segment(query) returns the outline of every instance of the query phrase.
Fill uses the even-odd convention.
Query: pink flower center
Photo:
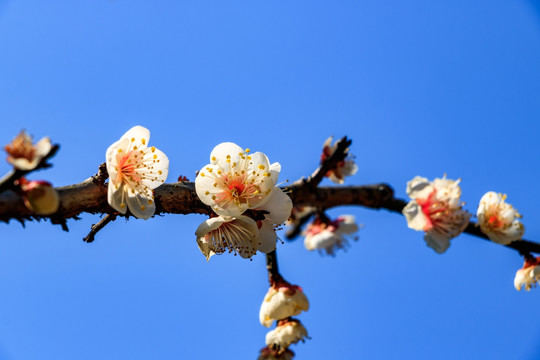
[[[138,168],[139,162],[138,158],[140,155],[136,150],[132,150],[124,154],[120,153],[117,154],[117,175],[115,181],[117,183],[132,181],[140,182],[141,178],[136,169]]]
[[[449,213],[447,203],[443,202],[434,200],[436,193],[436,189],[433,190],[426,199],[416,199],[417,203],[421,206],[422,211],[426,217],[427,221],[425,226],[423,230],[427,231],[431,230],[434,226],[436,227],[438,223],[443,222],[445,217]]]
[[[492,228],[499,228],[503,227],[503,223],[499,218],[499,217],[495,215],[491,215],[488,220],[488,222]]]
[[[222,175],[224,176],[222,178],[224,191],[218,194],[216,200],[219,202],[233,202],[237,204],[244,203],[248,203],[249,199],[256,197],[260,193],[259,186],[254,184],[246,179],[246,177],[243,173],[235,176]]]

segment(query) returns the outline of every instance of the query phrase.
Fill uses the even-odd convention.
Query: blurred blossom
[[[337,165],[326,173],[325,176],[330,178],[334,183],[343,184],[346,176],[352,176],[357,172],[358,168],[355,162],[349,157],[337,163]],[[332,144],[333,137],[331,136],[323,143],[323,151],[321,157],[321,163],[331,156],[337,149],[337,143]],[[344,152],[348,155],[348,149]]]
[[[523,267],[517,271],[515,276],[514,283],[515,288],[519,291],[523,288],[528,291],[533,287],[535,287],[537,282],[540,280],[540,257],[530,257],[525,260]]]
[[[468,224],[471,214],[462,209],[463,204],[460,200],[461,190],[458,184],[460,180],[455,181],[445,178],[437,178],[431,183],[425,178],[417,176],[412,180],[407,183],[407,193],[412,200],[406,205],[402,211],[407,221],[409,228],[416,230],[425,232],[424,241],[438,253],[444,253],[450,245],[450,240],[462,233]]]
[[[281,352],[275,349],[273,349],[267,346],[262,349],[261,348],[260,354],[258,358],[258,360],[291,360],[293,359],[295,354],[291,350],[287,348]]]
[[[32,144],[32,138],[23,130],[15,137],[11,143],[5,146],[5,150],[8,154],[7,161],[13,165],[17,170],[31,170],[35,169],[44,157],[51,151],[52,147],[49,137],[44,137],[35,145]]]
[[[483,232],[494,242],[505,245],[522,238],[525,230],[523,225],[518,219],[522,217],[513,206],[505,202],[507,196],[496,192],[490,191],[481,198],[477,212],[478,224]]]
[[[304,232],[305,237],[304,244],[306,248],[311,251],[314,250],[321,252],[325,251],[329,255],[334,255],[336,249],[345,248],[348,244],[347,238],[343,235],[348,235],[357,232],[359,228],[355,221],[355,217],[352,215],[343,215],[332,221],[329,219],[322,219],[321,217],[317,217],[312,223],[308,224]]]
[[[135,126],[129,130],[116,142],[107,149],[106,156],[106,163],[109,176],[108,195],[108,202],[110,206],[122,214],[126,214],[128,208],[135,217],[148,220],[155,212],[155,207],[153,190],[162,184],[167,178],[169,165],[169,161],[166,155],[154,147],[147,147],[150,136],[149,130],[141,126]]]
[[[266,338],[266,344],[272,349],[276,350],[280,353],[284,352],[287,348],[287,347],[300,341],[304,341],[308,336],[307,331],[303,325],[301,324],[299,320],[290,318],[288,319],[279,321],[277,327],[273,330],[267,333]]]

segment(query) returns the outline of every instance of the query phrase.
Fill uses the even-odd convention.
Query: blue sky
[[[212,147],[227,140],[263,153],[282,164],[281,180],[294,180],[311,173],[318,163],[322,142],[330,135],[351,137],[359,169],[347,184],[390,183],[404,199],[406,182],[416,176],[462,178],[463,199],[468,210],[475,213],[479,198],[489,190],[508,193],[508,199],[524,216],[525,238],[540,241],[539,199],[540,37],[540,5],[534,1],[316,1],[89,1],[0,1],[0,144],[5,144],[23,128],[38,138],[47,135],[62,146],[52,169],[30,175],[31,179],[46,179],[59,186],[80,182],[95,173],[105,157],[106,148],[137,123],[151,129],[151,143],[170,156],[170,183],[180,174],[191,178],[207,162]],[[249,261],[225,255],[206,260],[196,247],[194,231],[204,217],[171,215],[148,220],[119,220],[104,229],[92,245],[81,242],[98,215],[84,215],[80,221],[69,221],[70,233],[48,223],[0,225],[0,359],[249,359],[257,356],[267,330],[258,323],[258,310],[267,288],[264,255]],[[540,357],[540,332],[538,306],[540,291],[516,292],[512,281],[523,260],[513,251],[464,234],[454,240],[446,254],[440,256],[424,245],[422,234],[408,229],[404,218],[396,214],[351,207],[332,209],[330,215],[353,213],[364,226],[349,250],[329,259],[304,250],[301,240],[278,245],[280,269],[289,282],[301,285],[311,301],[311,310],[300,316],[313,340],[293,347],[298,359],[457,359],[536,359]],[[5,162],[0,172],[10,170]]]

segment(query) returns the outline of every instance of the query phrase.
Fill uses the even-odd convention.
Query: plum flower
[[[515,288],[519,291],[523,288],[528,291],[533,287],[535,287],[537,282],[540,280],[540,257],[528,257],[525,261],[523,267],[517,271],[515,276],[514,283]]]
[[[265,297],[261,306],[259,316],[261,324],[266,327],[270,327],[273,321],[283,319],[300,314],[303,311],[309,310],[309,301],[299,286],[293,285],[281,278],[276,281],[272,281],[272,284]]]
[[[505,245],[517,240],[521,239],[524,233],[524,225],[517,219],[522,217],[513,206],[505,202],[506,195],[500,194],[490,191],[485,194],[481,199],[477,212],[478,224],[483,232],[494,242]]]
[[[287,348],[282,351],[279,351],[275,349],[273,349],[267,346],[262,349],[261,348],[260,354],[258,358],[258,360],[292,360],[294,357],[294,352]]]
[[[110,206],[122,214],[125,214],[128,208],[135,217],[148,220],[155,212],[155,207],[153,190],[162,184],[166,179],[168,174],[169,160],[163,152],[155,148],[147,146],[150,135],[149,130],[141,126],[135,126],[129,130],[116,142],[107,149],[106,156],[106,165],[109,176],[108,195],[108,202]]]
[[[357,172],[358,168],[355,162],[350,158],[346,158],[338,163],[335,168],[328,171],[325,175],[327,177],[335,183],[343,184],[346,176],[352,176]],[[331,156],[337,149],[337,143],[332,144],[333,136],[331,136],[323,143],[323,152],[321,156],[321,163]],[[348,155],[348,148],[346,152]]]
[[[309,224],[304,232],[305,237],[304,244],[308,251],[318,250],[322,253],[324,250],[327,255],[334,255],[336,249],[345,248],[348,244],[347,238],[343,235],[348,235],[357,232],[359,228],[355,221],[355,217],[352,215],[342,215],[335,220],[323,219],[319,217]]]
[[[308,337],[307,331],[300,321],[292,318],[279,321],[277,327],[273,330],[267,333],[266,338],[266,343],[270,348],[278,351],[278,353],[282,353],[292,344],[298,343],[300,341],[305,341],[304,339]]]
[[[460,200],[461,190],[458,184],[460,180],[455,181],[445,178],[437,178],[431,183],[425,178],[417,176],[412,180],[407,183],[407,193],[412,200],[406,205],[402,211],[407,220],[408,227],[412,229],[425,232],[424,241],[438,253],[444,253],[450,245],[450,239],[456,237],[467,227],[471,214],[462,209],[462,203]]]
[[[13,165],[17,170],[31,170],[35,169],[44,157],[50,153],[52,146],[49,138],[47,137],[42,138],[39,142],[34,145],[32,143],[32,138],[23,130],[15,137],[11,143],[5,146],[5,150],[8,154],[7,161]]]
[[[221,254],[227,251],[237,253],[244,258],[249,258],[254,255],[258,251],[257,240],[258,232],[257,223],[252,219],[246,216],[241,215],[236,217],[219,216],[208,219],[198,226],[196,232],[197,242],[201,251],[208,261],[213,254]]]
[[[249,149],[244,150],[234,143],[227,142],[217,145],[212,151],[210,157],[210,163],[200,170],[195,181],[196,193],[203,203],[210,206],[218,215],[231,216],[238,216],[248,209],[259,208],[267,202],[276,184],[280,170],[279,163],[270,164],[266,155],[260,152],[250,153]]]

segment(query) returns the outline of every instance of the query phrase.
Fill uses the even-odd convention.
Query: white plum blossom
[[[227,142],[217,145],[212,151],[210,157],[210,163],[200,170],[195,181],[196,192],[201,201],[212,208],[218,215],[231,216],[238,216],[248,209],[259,208],[267,202],[276,184],[281,168],[279,163],[270,164],[266,155],[260,152],[250,153],[249,149],[243,149],[234,143]]]
[[[525,230],[523,225],[518,219],[522,217],[513,206],[505,202],[506,195],[490,191],[481,198],[477,212],[478,224],[483,232],[494,242],[505,245],[522,238]]]
[[[135,126],[129,130],[116,142],[107,149],[106,156],[106,165],[109,176],[108,193],[108,202],[110,206],[122,214],[126,213],[128,208],[135,217],[148,220],[155,212],[155,207],[153,190],[162,184],[166,179],[168,174],[169,160],[163,152],[153,147],[148,147],[150,135],[149,130],[141,126]]]
[[[39,142],[34,145],[32,143],[32,138],[23,130],[15,137],[11,143],[5,146],[5,150],[8,154],[7,161],[13,165],[18,170],[34,170],[44,157],[50,153],[52,146],[49,138],[47,137],[42,138]]]
[[[308,337],[307,331],[303,325],[296,319],[289,318],[284,320],[279,321],[277,327],[273,330],[267,333],[266,338],[266,344],[271,348],[277,350],[280,352],[285,351],[286,348],[292,344],[298,343],[300,341],[305,341],[304,339]]]
[[[412,180],[407,183],[407,193],[412,200],[406,205],[402,211],[407,220],[408,227],[415,230],[425,232],[424,239],[429,247],[433,249],[438,253],[444,253],[450,245],[450,240],[462,233],[468,224],[471,214],[462,209],[463,204],[460,200],[461,190],[459,186],[460,179],[456,181],[445,178],[437,178],[431,183],[425,178],[417,176]]]
[[[314,250],[321,252],[325,251],[327,255],[334,255],[336,249],[342,248],[344,249],[348,244],[347,238],[343,235],[349,235],[358,231],[359,227],[356,223],[354,215],[343,215],[332,221],[325,219],[317,218],[307,226],[304,232],[305,237],[304,244],[307,250],[313,251]]]
[[[327,177],[335,183],[343,184],[346,176],[350,176],[354,175],[358,171],[358,167],[354,161],[350,158],[346,158],[338,163],[336,167],[328,171],[325,175]],[[321,156],[321,163],[331,156],[337,149],[337,143],[332,144],[333,136],[331,136],[323,143],[323,152]],[[348,148],[346,152],[348,154]]]
[[[196,233],[197,241],[199,248],[208,261],[213,254],[221,254],[227,251],[237,253],[244,258],[249,258],[253,256],[259,248],[257,242],[258,232],[257,223],[252,219],[246,216],[240,215],[236,217],[218,216],[206,220],[197,228]]]
[[[289,284],[288,282],[280,278],[278,281],[274,281],[266,294],[260,309],[259,319],[262,325],[269,328],[274,320],[280,320],[300,314],[303,311],[309,310],[309,301],[299,286]]]
[[[515,288],[519,291],[523,288],[528,291],[536,285],[540,279],[540,257],[528,257],[525,261],[523,267],[517,271],[515,276],[514,283]]]

